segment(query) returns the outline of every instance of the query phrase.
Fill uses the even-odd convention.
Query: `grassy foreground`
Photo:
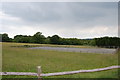
[[[36,72],[36,66],[42,66],[42,72],[45,73],[59,72],[68,71],[79,70],[86,69],[90,69],[101,68],[116,65],[118,65],[118,54],[104,54],[86,53],[68,52],[64,52],[48,50],[44,50],[36,49],[37,50],[28,49],[24,47],[10,47],[13,46],[32,45],[39,45],[37,44],[13,43],[2,43],[3,47],[2,48],[2,62],[3,66],[2,68],[3,72]],[[99,72],[89,73],[82,73],[70,75],[57,76],[45,77],[46,78],[117,78],[118,76],[118,69],[115,69],[111,70]],[[23,77],[32,78],[32,76],[3,76],[3,78],[6,77],[15,78],[19,78]]]

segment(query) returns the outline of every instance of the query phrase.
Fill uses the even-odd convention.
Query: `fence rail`
[[[120,66],[112,66],[108,67],[102,68],[87,70],[83,70],[71,71],[63,72],[49,73],[43,74],[42,72],[41,74],[39,73],[25,72],[0,72],[0,75],[24,75],[35,76],[39,76],[40,74],[41,78],[43,76],[52,76],[65,75],[72,74],[81,73],[94,72],[102,71],[107,70],[113,69],[120,68]]]

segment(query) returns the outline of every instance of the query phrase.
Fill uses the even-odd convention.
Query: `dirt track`
[[[113,53],[117,50],[116,49],[112,49],[98,48],[71,48],[57,47],[33,47],[29,49],[38,49],[51,50],[63,51],[68,52],[76,52],[89,53]]]

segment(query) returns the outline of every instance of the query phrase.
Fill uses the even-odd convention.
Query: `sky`
[[[120,0],[1,0],[1,2],[118,2]]]
[[[0,8],[0,25],[1,23],[0,29],[0,33],[8,33],[9,37],[13,38],[16,35],[33,35],[37,32],[42,32],[42,34],[46,36],[59,35],[60,37],[69,38],[80,38],[82,39],[87,38],[91,38],[107,36],[112,36],[110,37],[118,36],[118,3],[116,2],[3,2],[0,5],[3,8]]]

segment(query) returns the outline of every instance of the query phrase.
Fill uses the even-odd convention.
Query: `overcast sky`
[[[118,3],[116,2],[8,2],[10,3],[5,2],[3,3],[2,4],[2,8],[0,8],[0,19],[2,22],[2,26],[0,26],[0,33],[8,33],[9,35],[9,37],[13,38],[13,36],[21,34],[24,35],[32,35],[36,33],[37,32],[42,32],[47,38],[47,36],[51,36],[56,34],[62,37],[69,38],[91,38],[107,36],[118,36]]]

